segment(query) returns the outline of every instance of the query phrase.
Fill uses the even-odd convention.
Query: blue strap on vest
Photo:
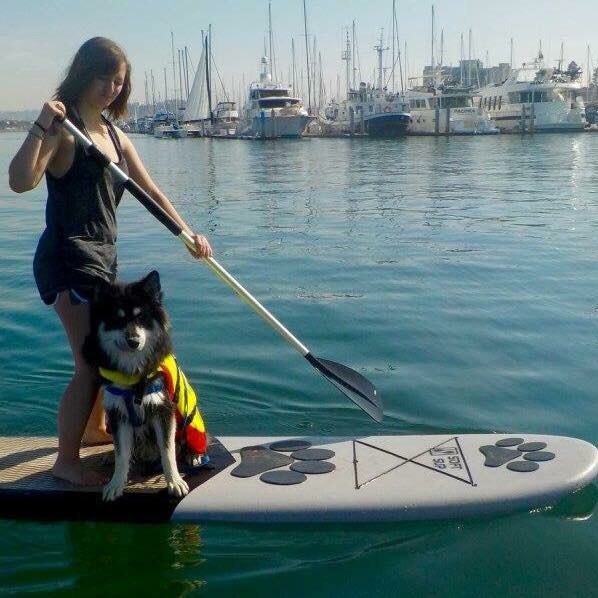
[[[106,388],[110,393],[123,398],[125,406],[127,410],[128,417],[131,424],[134,428],[140,427],[143,421],[137,412],[133,403],[139,404],[141,401],[137,399],[135,391],[131,388],[122,388],[111,384]],[[146,388],[144,394],[152,394],[152,393],[164,391],[165,387],[163,378],[158,375]]]

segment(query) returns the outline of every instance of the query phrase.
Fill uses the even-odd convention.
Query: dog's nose
[[[128,337],[127,336],[126,341],[128,345],[131,349],[138,349],[140,345],[140,339],[137,337]]]

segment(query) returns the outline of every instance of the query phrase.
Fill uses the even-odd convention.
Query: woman
[[[98,372],[86,363],[81,354],[82,344],[89,330],[89,298],[98,279],[113,281],[117,272],[116,249],[116,210],[124,189],[108,172],[86,156],[84,150],[54,119],[67,115],[108,156],[163,207],[195,241],[194,257],[203,258],[213,255],[210,245],[204,236],[194,234],[180,217],[168,199],[157,187],[147,172],[130,140],[102,114],[106,111],[114,119],[124,115],[131,89],[131,67],[122,49],[110,39],[95,37],[84,43],[76,54],[65,78],[58,88],[53,101],[47,102],[9,167],[10,189],[19,193],[35,188],[45,173],[48,190],[46,213],[46,228],[40,239],[34,259],[34,275],[41,298],[48,305],[53,305],[64,328],[72,351],[75,368],[74,374],[62,398],[58,413],[59,450],[52,474],[77,485],[97,485],[106,481],[100,473],[85,468],[80,462],[79,450],[82,439],[89,443],[109,442],[101,404],[94,405],[100,382]]]

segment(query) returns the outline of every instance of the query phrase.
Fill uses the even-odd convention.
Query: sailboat
[[[182,121],[182,126],[186,130],[189,137],[198,137],[205,136],[209,129],[210,124],[209,111],[209,103],[207,99],[209,84],[209,74],[207,61],[208,53],[208,41],[206,36],[202,42],[202,52],[194,77],[191,89],[186,103]]]

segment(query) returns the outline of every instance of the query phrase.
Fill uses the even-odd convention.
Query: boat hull
[[[410,121],[410,117],[408,113],[400,112],[385,112],[380,114],[376,114],[368,117],[364,117],[364,127],[369,136],[374,137],[385,137],[387,138],[402,137],[406,135]]]
[[[249,128],[244,134],[252,137],[265,139],[282,138],[298,138],[302,136],[311,119],[308,115],[276,116],[272,117],[263,113],[261,115],[253,117]]]

